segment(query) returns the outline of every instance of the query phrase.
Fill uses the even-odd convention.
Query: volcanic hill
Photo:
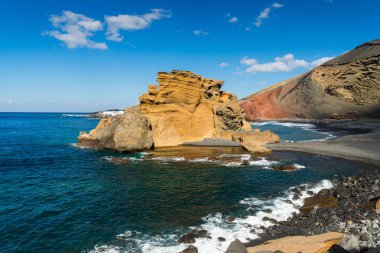
[[[284,119],[320,119],[333,118],[337,119],[366,117],[371,118],[380,118],[380,38],[363,44],[348,52],[325,63],[304,74],[295,77],[276,84],[239,101],[239,105],[246,112],[246,119],[250,121],[259,120]]]

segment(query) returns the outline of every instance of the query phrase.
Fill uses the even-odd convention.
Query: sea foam
[[[271,199],[261,199],[254,197],[241,200],[239,204],[244,206],[249,211],[255,210],[253,214],[237,218],[231,222],[227,222],[227,217],[220,213],[210,214],[202,218],[203,224],[197,227],[189,227],[188,230],[195,229],[206,229],[211,238],[197,238],[193,245],[198,248],[198,253],[224,253],[231,241],[238,239],[245,242],[259,237],[263,227],[268,227],[273,225],[272,219],[278,221],[284,221],[299,212],[299,208],[303,205],[305,198],[311,196],[310,193],[315,194],[324,189],[332,188],[333,184],[328,180],[324,180],[316,184],[312,185],[303,184],[304,189],[300,194],[300,198],[293,199],[295,194],[292,190],[297,187],[292,187],[285,191],[282,196]],[[151,236],[138,233],[133,238],[131,230],[117,236],[119,240],[125,240],[126,244],[127,250],[114,246],[103,245],[95,247],[91,252],[108,252],[106,253],[123,252],[162,253],[176,253],[181,251],[188,247],[188,244],[178,244],[179,234],[167,234],[160,236]],[[222,242],[218,240],[219,236],[227,239]],[[128,248],[132,245],[136,245],[132,248]]]

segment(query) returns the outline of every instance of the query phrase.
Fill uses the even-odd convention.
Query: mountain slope
[[[246,114],[247,120],[292,119],[300,118],[305,119],[340,118],[367,117],[380,117],[380,40],[375,40],[363,44],[348,52],[306,73],[279,83],[265,89],[241,100],[239,104]]]

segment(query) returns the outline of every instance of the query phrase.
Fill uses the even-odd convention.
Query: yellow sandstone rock
[[[128,109],[121,115],[101,120],[96,128],[88,133],[81,132],[78,138],[79,145],[91,147],[115,149],[119,151],[133,151],[150,149],[154,147],[166,147],[177,146],[187,142],[195,142],[202,141],[207,138],[233,140],[241,143],[243,147],[252,152],[269,153],[268,149],[260,146],[264,144],[278,142],[280,137],[268,131],[252,130],[250,124],[244,120],[244,112],[239,108],[237,97],[220,89],[224,81],[204,78],[189,71],[173,71],[169,73],[159,72],[157,77],[158,85],[149,85],[148,92],[139,97],[140,105]]]
[[[244,115],[238,104],[237,99],[234,95],[220,90],[223,81],[216,80],[205,78],[188,71],[172,71],[171,73],[159,72],[157,79],[159,86],[150,85],[147,93],[140,97],[141,111],[150,120],[153,131],[153,138],[155,147],[172,146],[176,146],[185,142],[200,141],[206,138],[218,138],[231,139],[231,132],[250,128],[249,124],[244,120]]]
[[[297,236],[287,237],[269,241],[257,246],[248,248],[248,253],[253,253],[266,250],[273,251],[279,250],[285,253],[296,253],[300,252],[305,253],[327,253],[331,246],[340,242],[343,238],[345,234],[334,232],[330,232],[322,234],[313,236]]]

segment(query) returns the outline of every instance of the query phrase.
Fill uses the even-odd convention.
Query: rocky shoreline
[[[267,228],[261,228],[264,232],[260,234],[260,238],[245,244],[248,248],[259,245],[271,240],[292,236],[307,236],[316,235],[328,232],[339,232],[347,235],[340,245],[345,251],[335,251],[331,248],[329,252],[380,252],[380,203],[379,199],[380,195],[380,170],[377,168],[359,175],[339,178],[333,181],[334,187],[330,190],[323,190],[315,196],[305,200],[305,205],[301,208],[301,212],[284,222],[275,222],[276,224]],[[295,198],[302,192],[303,188],[294,188]],[[322,207],[327,202],[329,205]],[[285,249],[278,248],[280,251]]]

